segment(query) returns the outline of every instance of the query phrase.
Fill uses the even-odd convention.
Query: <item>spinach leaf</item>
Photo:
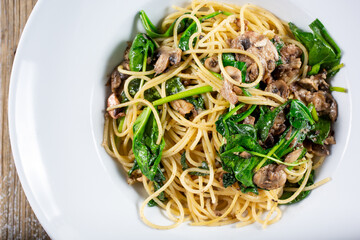
[[[233,53],[226,53],[222,54],[222,59],[224,67],[229,66],[231,66],[237,68],[241,71],[242,75],[242,81],[244,82],[246,78],[247,68],[246,63],[244,62],[236,61],[235,56]]]
[[[166,91],[167,96],[175,94],[185,90],[185,88],[180,79],[180,77],[173,77],[173,78],[168,80],[165,85]],[[199,110],[200,109],[204,109],[204,100],[202,96],[201,95],[197,97],[192,96],[184,98],[185,100],[194,105],[195,109]]]
[[[148,57],[152,57],[157,47],[157,44],[150,37],[145,34],[141,33],[140,33],[136,35],[136,36],[129,51],[129,62],[130,70],[133,71],[139,72],[141,70],[146,71],[146,62]]]
[[[312,191],[302,191],[296,198],[288,203],[287,203],[283,205],[290,205],[301,201],[307,197],[310,193]],[[313,170],[310,174],[308,181],[306,184],[306,186],[310,186],[310,185],[314,184],[315,173]],[[294,192],[287,192],[285,191],[280,198],[281,200],[286,199],[293,195]],[[296,185],[295,187],[299,187],[302,184],[303,180],[302,178]]]
[[[315,124],[313,129],[308,133],[307,137],[312,141],[317,144],[321,144],[320,145],[324,144],[325,139],[327,138],[330,132],[331,125],[331,121],[328,118],[320,117],[318,121]]]
[[[154,87],[146,90],[145,90],[144,94],[144,98],[149,101],[152,102],[161,98],[161,96],[157,90]],[[139,79],[133,79],[128,85],[128,91],[131,97],[134,97],[137,92],[139,91],[141,80]],[[121,94],[121,103],[128,102],[129,100],[126,96],[124,92],[124,90]]]
[[[141,10],[140,13],[140,18],[145,29],[148,35],[149,36],[153,38],[163,38],[173,36],[173,33],[176,21],[178,20],[178,18],[174,20],[174,21],[164,33],[160,33],[160,32],[157,28],[151,21],[143,10]],[[179,23],[178,27],[177,32],[180,33],[190,25],[193,19],[185,18]]]
[[[195,22],[192,22],[186,29],[183,33],[179,41],[179,48],[183,51],[189,50],[189,42],[190,38],[197,30],[197,26]],[[221,11],[218,11],[207,15],[200,18],[199,17],[199,21],[202,22],[206,20],[214,17],[222,13]]]
[[[328,77],[333,76],[339,71],[341,64],[340,65],[341,55],[341,50],[335,42],[330,36],[328,32],[322,23],[317,19],[309,25],[313,32],[313,33],[303,31],[297,27],[293,23],[289,23],[290,30],[291,30],[297,40],[301,42],[305,46],[309,53],[309,65],[313,67],[308,74],[311,75],[317,74],[320,70],[324,68],[329,72]]]
[[[161,157],[165,144],[164,138],[158,146],[156,142],[158,135],[158,130],[156,122],[151,110],[149,107],[146,107],[140,115],[136,120],[133,126],[134,137],[132,147],[135,157],[137,163],[141,171],[149,180],[154,181],[154,178],[158,170],[158,166],[161,160]]]
[[[238,109],[237,109],[239,106],[239,109],[245,105],[242,104],[237,105],[233,110],[237,110],[235,111],[231,111],[227,113],[221,115],[215,123],[216,127],[216,129],[221,135],[225,137],[242,132],[243,131],[238,129],[241,128],[247,128],[245,127],[240,127],[237,123],[243,120],[248,116],[255,110],[257,105],[252,105],[249,109],[242,113],[233,115]],[[255,128],[254,131],[256,131]]]
[[[261,141],[265,141],[269,134],[269,132],[274,123],[274,121],[276,117],[289,103],[289,101],[288,101],[276,108],[271,111],[267,111],[265,114],[264,108],[261,108],[261,113],[259,118],[255,125],[255,127],[257,130]]]
[[[229,136],[227,139],[227,145],[226,143],[225,151],[238,152],[246,151],[246,150],[261,153],[265,153],[265,151],[259,144],[256,139],[251,136],[252,132],[249,132],[245,134],[243,133]],[[245,149],[245,150],[240,150],[242,149],[240,148]]]
[[[181,158],[180,160],[182,167],[182,169],[183,171],[189,168],[189,167],[186,161],[186,157],[185,153],[186,155],[185,151],[181,154]]]
[[[296,128],[305,128],[309,124],[311,125],[315,123],[314,119],[313,119],[312,115],[306,105],[299,100],[295,99],[293,99],[292,101],[291,99],[290,111],[287,117],[288,117],[289,120],[292,126]]]
[[[233,152],[227,151],[229,152],[222,153],[220,156],[222,161],[223,169],[228,172],[233,173],[236,179],[242,184],[246,187],[256,187],[254,184],[252,179],[254,174],[253,170],[260,161],[259,157],[254,156],[248,159],[243,158],[236,154],[238,152]]]
[[[234,184],[237,180],[235,177],[236,176],[232,173],[224,173],[222,177],[223,186],[226,188]]]

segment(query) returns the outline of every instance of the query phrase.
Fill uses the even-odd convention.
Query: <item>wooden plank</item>
[[[37,0],[1,0],[1,6],[0,18],[1,23],[0,56],[1,60],[0,77],[0,123],[1,127],[0,148],[1,163],[0,166],[0,239],[50,239],[41,226],[31,208],[22,189],[15,167],[12,155],[10,143],[9,139],[7,115],[8,94],[11,70],[18,42],[26,22]]]

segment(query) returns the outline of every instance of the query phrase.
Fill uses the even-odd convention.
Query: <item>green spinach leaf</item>
[[[258,120],[255,125],[255,129],[256,128],[259,135],[259,139],[262,141],[265,141],[269,134],[269,132],[274,123],[276,117],[289,103],[289,101],[288,101],[276,108],[271,111],[267,111],[266,114],[262,107],[261,110],[262,111]]]
[[[311,125],[315,123],[314,119],[313,119],[312,115],[306,105],[299,100],[295,99],[293,99],[292,101],[291,99],[290,111],[287,117],[288,117],[289,120],[292,126],[296,128],[306,128],[309,124]]]
[[[179,41],[179,48],[183,51],[189,50],[189,42],[190,38],[197,30],[197,26],[195,22],[192,22],[186,29],[183,33]],[[200,22],[202,22],[206,20],[214,17],[222,13],[221,11],[218,11],[199,18]]]
[[[173,36],[173,33],[176,21],[178,20],[178,18],[174,20],[174,21],[168,28],[164,33],[160,33],[160,32],[157,28],[151,21],[144,11],[142,9],[140,12],[140,18],[145,29],[148,35],[149,36],[153,38],[164,38],[168,37]],[[188,18],[184,18],[179,24],[178,27],[177,32],[180,33],[186,29],[192,22],[193,20]]]
[[[312,141],[317,144],[318,144],[322,145],[330,133],[331,123],[330,119],[324,117],[320,117],[318,121],[315,124],[313,129],[308,133],[307,137]]]
[[[132,146],[136,161],[141,171],[149,180],[154,181],[154,178],[158,170],[158,166],[161,160],[161,157],[165,144],[164,138],[159,145],[156,142],[158,135],[158,130],[156,122],[154,117],[152,114],[151,109],[147,106],[136,120],[133,127],[134,137]]]
[[[136,36],[129,51],[129,62],[130,70],[133,71],[139,72],[141,70],[146,71],[146,65],[147,59],[148,57],[152,57],[157,47],[157,44],[150,37],[145,34],[141,33],[140,33],[136,35]]]

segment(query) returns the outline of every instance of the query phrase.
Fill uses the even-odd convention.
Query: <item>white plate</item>
[[[16,56],[11,80],[9,106],[9,119],[12,148],[19,176],[26,194],[32,207],[43,226],[51,237],[57,239],[164,239],[170,236],[174,239],[192,239],[196,237],[205,239],[230,238],[289,238],[296,239],[309,238],[360,238],[360,209],[358,204],[360,196],[356,177],[360,168],[358,153],[360,111],[360,94],[356,93],[360,86],[358,72],[360,67],[358,42],[360,38],[358,27],[360,20],[358,12],[360,1],[310,1],[294,2],[256,0],[252,1],[270,10],[283,19],[294,22],[304,28],[316,17],[320,18],[343,50],[343,61],[346,66],[333,81],[333,85],[349,88],[349,94],[335,93],[340,112],[336,127],[337,144],[332,148],[332,153],[321,170],[317,180],[329,176],[334,180],[315,191],[305,201],[284,209],[282,221],[263,230],[258,224],[238,229],[233,226],[215,227],[191,227],[187,223],[171,231],[157,231],[146,226],[139,220],[138,209],[144,197],[141,192],[127,185],[124,173],[101,147],[107,76],[120,60],[127,41],[133,39],[136,33],[143,30],[135,13],[143,9],[156,21],[161,19],[173,4],[185,5],[183,1],[139,0],[133,1],[111,0],[78,0],[48,1],[40,0],[36,6],[23,33]],[[164,223],[156,207],[145,212],[151,219]]]

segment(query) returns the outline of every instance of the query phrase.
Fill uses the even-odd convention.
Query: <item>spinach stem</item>
[[[226,114],[223,120],[225,121],[230,117],[236,112],[244,106],[246,105],[243,103],[241,103],[235,107],[229,112]]]
[[[266,155],[256,152],[249,151],[250,154],[262,157],[264,157],[265,161],[267,160],[265,159],[269,159],[280,164],[282,164],[288,166],[297,166],[302,164],[308,161],[304,161],[295,163],[287,163],[280,160],[267,155]],[[260,164],[255,168],[255,172],[259,170],[258,167]]]
[[[263,157],[264,157],[262,161],[256,166],[255,171],[256,172],[261,168],[264,163],[265,165],[266,160],[269,159],[270,159],[276,162],[281,162],[281,163],[283,162],[279,160],[271,157],[282,144],[284,143],[285,139],[284,137],[279,143],[280,144],[278,144],[271,149],[266,155],[261,154],[262,156]],[[258,155],[256,156],[260,156],[259,154],[261,153],[257,153]],[[250,153],[253,154],[253,152]],[[254,155],[256,155],[255,153]]]
[[[330,91],[335,91],[340,92],[347,93],[347,89],[342,87],[330,87]]]
[[[164,98],[159,99],[151,103],[155,106],[163,105],[163,104],[176,100],[196,95],[213,91],[212,87],[210,86],[204,86],[200,87],[192,89],[177,93],[173,95],[168,96]]]

